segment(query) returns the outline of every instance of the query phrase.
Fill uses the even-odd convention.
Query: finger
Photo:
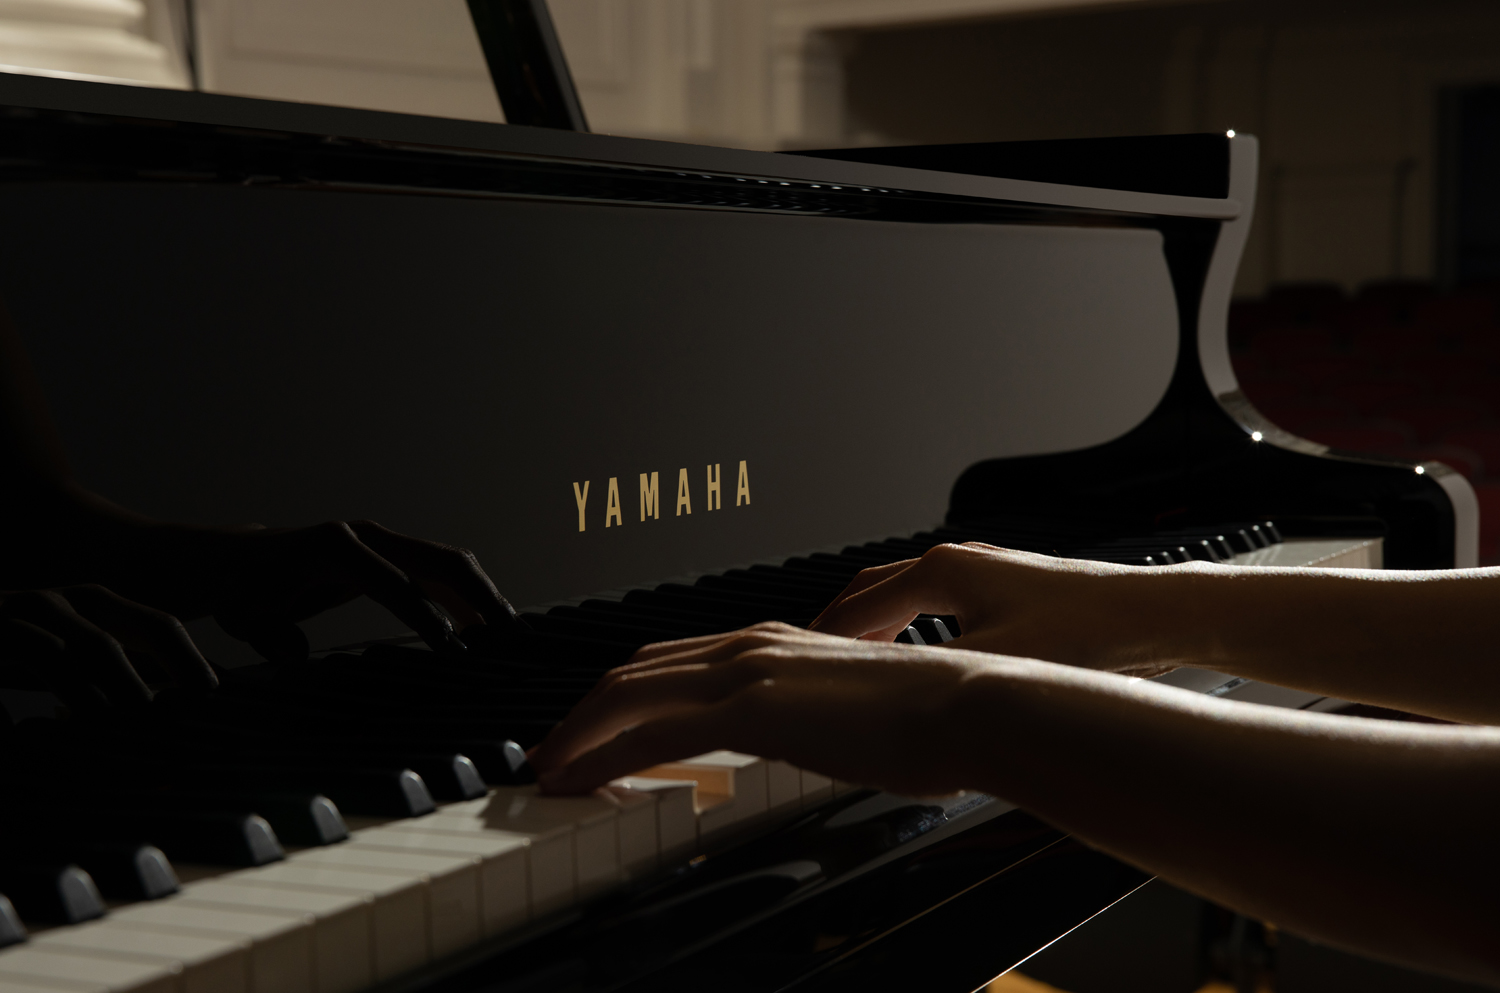
[[[351,521],[349,526],[367,546],[415,579],[433,583],[440,602],[464,626],[480,621],[498,628],[524,626],[513,607],[498,590],[473,553],[466,549],[407,536],[390,530],[372,521]]]
[[[0,685],[15,689],[52,692],[75,714],[96,713],[108,707],[108,701],[93,684],[72,671],[66,658],[66,644],[62,639],[30,623],[13,618],[0,619]]]
[[[847,597],[824,612],[819,629],[825,633],[857,638],[891,640],[921,613],[944,614],[961,614],[947,588],[947,581],[950,577],[953,546],[939,546],[913,565]]]
[[[849,584],[809,625],[809,630],[819,630],[824,616],[832,609],[849,597],[873,586],[913,566],[920,559],[910,559],[864,569]]]
[[[715,705],[667,715],[623,732],[564,766],[538,774],[542,792],[556,794],[588,793],[613,780],[662,763],[701,754],[720,748],[752,751],[747,736],[738,725],[734,705],[727,700]]]
[[[180,621],[174,616],[128,600],[101,586],[85,585],[57,590],[79,614],[117,638],[129,649],[148,653],[161,662],[179,685],[199,689],[212,689],[218,685],[217,677]]]
[[[742,687],[748,679],[761,678],[729,666],[692,665],[627,675],[611,679],[602,690],[588,695],[541,743],[532,761],[537,770],[560,768],[572,762],[578,756],[615,737],[628,728],[686,709],[695,709],[720,701]]]
[[[99,684],[111,701],[117,704],[132,705],[149,703],[153,694],[131,664],[121,644],[109,634],[78,614],[63,596],[51,591],[30,591],[11,595],[0,607],[0,615],[26,621],[62,639],[65,645],[63,660],[69,675]]]
[[[435,651],[467,651],[466,647],[454,632],[451,624],[435,604],[424,596],[403,572],[363,543],[347,523],[330,522],[309,531],[332,562],[344,570],[346,580],[409,626]]]
[[[778,621],[761,623],[733,631],[651,644],[639,649],[622,669],[636,671],[664,664],[681,664],[675,660],[705,649],[715,649],[733,640],[749,637],[766,636],[772,638],[805,634],[803,629]]]
[[[14,618],[0,619],[0,685],[13,689],[40,691],[52,689],[52,684],[47,677],[48,672],[55,673],[62,671],[65,645],[62,639],[30,623]]]

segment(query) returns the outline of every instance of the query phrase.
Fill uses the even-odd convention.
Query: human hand
[[[556,793],[587,792],[613,779],[659,763],[723,748],[780,760],[833,777],[911,795],[941,795],[974,785],[980,773],[969,767],[962,739],[973,723],[956,717],[967,681],[1010,665],[1036,665],[974,653],[840,638],[770,622],[727,635],[709,636],[648,646],[630,664],[610,672],[530,756],[544,790]]]
[[[1061,558],[970,543],[936,546],[920,558],[864,569],[810,626],[815,631],[874,641],[891,641],[921,613],[957,616],[961,635],[945,646],[1053,661],[1137,676],[1157,675],[1183,664],[1181,647],[1172,640],[1184,630],[1178,604],[1185,580],[1192,582],[1198,569],[1175,567],[1153,569]]]
[[[55,589],[0,593],[0,687],[53,691],[74,709],[95,709],[107,703],[126,706],[147,704],[154,696],[148,684],[166,676],[185,688],[208,690],[218,685],[216,676],[179,621],[168,614],[125,599],[96,584]]]
[[[453,621],[464,627],[482,623],[496,639],[524,637],[528,631],[469,550],[399,534],[370,521],[334,522],[304,528],[270,529],[255,527],[215,529],[157,527],[147,548],[134,548],[114,570],[116,588],[187,619],[212,615],[226,632],[247,642],[268,659],[297,661],[306,657],[309,646],[297,622],[366,594],[412,628],[435,650],[463,651],[466,647],[454,632]]]

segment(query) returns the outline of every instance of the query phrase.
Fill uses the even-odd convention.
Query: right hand
[[[1061,558],[976,544],[938,545],[919,558],[865,569],[809,627],[818,632],[876,641],[891,641],[920,614],[954,615],[962,635],[944,646],[1056,662],[1136,676],[1158,675],[1185,663],[1182,647],[1174,643],[1184,624],[1176,601],[1186,586],[1167,592],[1166,583],[1202,579],[1189,567],[1146,568]]]
[[[53,589],[0,593],[0,686],[16,689],[53,691],[73,709],[92,710],[108,704],[129,706],[148,704],[154,695],[147,681],[159,681],[164,675],[183,687],[206,690],[217,686],[217,677],[180,622],[170,614],[124,599],[99,585],[83,585]]]

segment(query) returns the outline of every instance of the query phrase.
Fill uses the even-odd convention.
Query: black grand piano
[[[1469,485],[1451,470],[1326,449],[1267,423],[1238,391],[1226,351],[1226,314],[1255,199],[1256,141],[1226,134],[767,154],[588,134],[537,23],[478,18],[510,121],[506,126],[23,76],[0,76],[0,291],[25,335],[82,481],[124,503],[168,519],[281,523],[362,517],[473,548],[535,633],[523,643],[472,641],[462,659],[433,655],[357,606],[308,626],[317,652],[305,665],[258,663],[207,627],[194,632],[226,671],[210,699],[161,700],[146,717],[16,711],[0,728],[3,825],[0,986],[159,990],[739,990],[980,987],[1147,882],[1147,874],[1093,851],[996,797],[911,800],[728,758],[686,795],[663,774],[635,784],[657,848],[627,865],[628,789],[619,812],[564,814],[534,796],[513,744],[532,745],[604,671],[645,643],[775,619],[804,624],[862,568],[966,540],[1147,566],[1198,559],[1438,568],[1474,564],[1478,514]],[[952,618],[921,618],[903,638],[938,644],[955,634]],[[566,852],[564,895],[544,900],[544,852]],[[1218,694],[1245,691],[1215,674],[1184,672],[1180,684]],[[602,837],[615,858],[596,878],[581,867]],[[669,796],[689,835],[668,846]]]

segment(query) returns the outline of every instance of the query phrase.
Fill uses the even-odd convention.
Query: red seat
[[[1298,405],[1303,402],[1305,390],[1302,384],[1283,377],[1258,377],[1242,384],[1242,391],[1250,401],[1258,407],[1283,405],[1287,404]]]
[[[1314,325],[1281,325],[1260,329],[1253,338],[1251,350],[1266,357],[1274,366],[1279,367],[1316,357],[1328,357],[1340,354],[1331,333],[1326,327]]]
[[[1274,423],[1294,433],[1303,434],[1312,425],[1349,423],[1351,412],[1347,407],[1332,403],[1315,401],[1256,404],[1257,408]]]
[[[1404,422],[1412,427],[1418,441],[1434,441],[1455,431],[1484,419],[1488,412],[1483,404],[1467,400],[1435,397],[1424,397],[1387,405],[1380,410],[1383,415]]]
[[[1500,565],[1500,483],[1482,483],[1475,486],[1480,512],[1480,565]]]
[[[1367,378],[1338,385],[1328,391],[1331,397],[1349,404],[1361,414],[1373,414],[1388,406],[1414,399],[1421,394],[1420,384],[1409,378],[1388,376],[1380,378]]]
[[[1433,352],[1441,346],[1442,342],[1428,330],[1412,325],[1400,325],[1373,329],[1353,336],[1350,340],[1350,346],[1355,353],[1367,356],[1376,362],[1391,368],[1398,368],[1415,357]]]
[[[1335,283],[1314,282],[1280,284],[1271,288],[1264,297],[1267,306],[1296,323],[1312,323],[1325,320],[1346,303],[1347,298],[1342,287]]]
[[[1457,337],[1494,328],[1496,323],[1494,300],[1488,293],[1472,293],[1455,294],[1426,301],[1416,311],[1414,323],[1443,337]]]
[[[1361,381],[1371,375],[1371,363],[1366,357],[1344,353],[1340,354],[1309,354],[1285,361],[1279,365],[1283,378],[1302,385],[1310,393],[1322,394],[1344,384]]]
[[[1500,476],[1500,426],[1474,426],[1446,432],[1441,438],[1444,443],[1459,446],[1476,453],[1482,460],[1487,474]]]
[[[1397,426],[1375,422],[1370,423],[1326,421],[1321,423],[1315,421],[1307,423],[1304,430],[1296,432],[1309,439],[1336,448],[1353,452],[1384,455],[1395,455],[1406,450],[1411,440]]]
[[[1396,324],[1390,308],[1384,305],[1367,303],[1353,303],[1337,310],[1330,316],[1330,322],[1340,340],[1350,340],[1369,332],[1390,327]]]

